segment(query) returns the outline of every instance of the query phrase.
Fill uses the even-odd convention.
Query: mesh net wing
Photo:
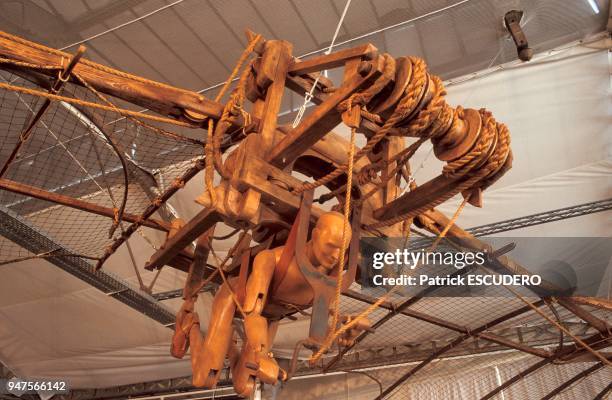
[[[202,145],[193,140],[196,131],[173,127],[181,133],[168,132],[163,126],[144,125],[133,118],[123,116],[117,112],[76,105],[61,101],[53,101],[22,146],[16,159],[11,162],[3,178],[50,192],[80,199],[96,205],[118,210],[123,200],[126,183],[123,166],[119,157],[123,157],[127,168],[127,200],[125,213],[140,216],[157,195],[192,166],[203,154]],[[121,234],[121,229],[116,229],[111,239],[108,235],[114,219],[3,190],[0,193],[0,205],[14,212],[73,252],[98,258],[108,245]],[[22,133],[45,99],[37,96],[1,89],[0,94],[0,129],[3,139],[0,143],[0,164],[4,164],[19,141]],[[60,94],[66,97],[106,105],[96,94],[84,87],[68,82]],[[28,252],[4,240],[0,241],[0,262],[26,256]],[[22,87],[44,90],[27,80],[6,71],[0,71],[0,82]],[[108,142],[109,137],[119,150],[119,155]]]

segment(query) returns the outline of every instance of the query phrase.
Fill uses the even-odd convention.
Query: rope
[[[215,152],[214,121],[209,117],[208,124],[207,135],[205,147],[205,183],[207,191],[210,193],[212,206],[216,203],[216,194],[214,190],[214,176]],[[254,36],[242,53],[237,63],[220,91],[215,98],[215,102],[219,102],[224,95],[237,74],[249,55],[250,55],[261,38],[261,35]],[[220,124],[227,120],[230,107],[228,106],[239,99],[232,96],[226,105],[219,123]],[[237,86],[236,91],[244,92],[244,85],[242,78],[248,75],[249,69],[247,68],[241,76],[241,80]],[[235,108],[234,104],[231,108]],[[219,159],[216,163],[219,164]],[[218,158],[221,158],[219,154]]]
[[[509,132],[506,126],[502,124],[496,124],[494,119],[488,112],[481,110],[484,120],[483,127],[486,131],[490,131],[498,137],[496,147],[492,155],[486,161],[485,165],[480,167],[473,175],[447,192],[437,198],[422,206],[388,220],[382,221],[369,225],[367,229],[374,229],[395,224],[411,217],[414,217],[446,201],[455,195],[459,193],[475,187],[481,181],[488,176],[494,174],[503,166],[510,150],[510,137]],[[487,136],[491,132],[485,132],[481,134]]]
[[[0,63],[3,64],[11,64],[17,66],[28,68],[44,70],[49,70],[58,69],[60,70],[64,67],[57,65],[42,65],[25,62],[23,62],[2,57],[0,57]]]
[[[305,92],[305,96],[304,101],[299,110],[292,124],[293,129],[298,126],[305,112],[307,104],[311,101],[314,96],[314,92],[322,74],[318,74],[316,78],[309,91]],[[329,46],[323,54],[330,54],[332,50],[350,5],[352,0],[347,0],[343,12],[337,25],[333,36]]]
[[[340,297],[342,292],[343,270],[345,262],[345,254],[347,246],[348,232],[349,218],[351,207],[352,176],[353,168],[353,158],[355,149],[356,133],[356,127],[351,127],[351,139],[349,153],[349,161],[347,179],[345,199],[344,205],[342,242],[338,264],[338,271],[336,289],[334,303],[334,311],[332,321],[332,330],[334,330],[338,322]]]
[[[467,174],[470,170],[472,168],[482,160],[482,157],[486,156],[487,151],[490,147],[495,136],[495,130],[490,126],[496,122],[491,116],[490,112],[481,109],[481,114],[486,118],[483,124],[486,128],[482,134],[480,135],[478,143],[474,146],[472,150],[457,160],[447,163],[443,168],[442,174],[447,177],[454,178]],[[454,115],[462,114],[461,110]]]
[[[211,252],[215,260],[216,268],[222,279],[229,291],[233,301],[243,318],[246,318],[246,314],[236,295],[223,270],[223,268],[226,264],[229,259],[231,258],[237,247],[242,241],[247,232],[246,229],[233,246],[228,252],[223,262],[217,255],[213,247],[211,245],[210,248]],[[209,276],[208,280],[213,278]]]
[[[98,258],[90,256],[69,253],[59,254],[57,253],[63,249],[55,249],[49,251],[37,254],[32,256],[28,256],[22,257],[0,262],[0,266],[6,265],[10,264],[29,260],[34,259],[44,258],[63,257],[75,257],[89,259],[93,260],[97,260]]]

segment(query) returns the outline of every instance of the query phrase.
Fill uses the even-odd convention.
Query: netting
[[[11,162],[2,178],[49,192],[78,199],[113,210],[114,215],[109,218],[5,190],[0,190],[0,207],[13,212],[72,252],[97,258],[101,256],[106,248],[122,234],[121,230],[129,224],[124,221],[109,238],[109,233],[118,220],[125,199],[125,214],[139,215],[178,178],[195,165],[203,153],[203,142],[195,137],[203,132],[175,126],[169,128],[159,123],[143,122],[134,118],[121,115],[118,111],[98,109],[64,101],[53,101],[21,147],[16,158]],[[5,89],[0,91],[0,128],[2,139],[0,146],[0,165],[4,165],[19,142],[24,131],[45,100],[39,96]],[[68,98],[109,106],[106,102],[88,88],[68,82],[60,94]],[[32,255],[26,250],[3,238],[0,242],[0,262]],[[46,90],[21,77],[6,71],[0,71],[0,82],[27,89]],[[124,105],[111,97],[112,103]]]
[[[524,287],[520,290],[522,300],[502,286],[488,287],[486,295],[460,296],[449,296],[449,287],[430,287],[428,296],[413,298],[411,304],[382,323],[393,307],[379,308],[368,316],[376,328],[374,333],[366,334],[350,349],[333,348],[316,366],[322,371],[364,370],[380,382],[381,387],[364,387],[363,381],[350,390],[366,398],[377,398],[385,390],[384,399],[481,399],[504,384],[503,394],[496,393],[489,398],[541,399],[552,391],[556,398],[593,398],[609,384],[612,377],[610,370],[584,348],[574,342],[574,336],[587,341],[590,347],[602,354],[607,354],[608,338],[597,337],[598,331],[566,309],[554,303],[546,304]],[[342,297],[340,313],[355,315],[384,292],[381,288],[359,290],[358,285],[353,285],[354,292]],[[546,360],[560,349],[560,343],[569,355],[581,355],[572,361]],[[610,313],[602,309],[584,307],[587,311],[610,323]],[[542,315],[563,325],[572,335],[564,334]],[[408,297],[397,295],[392,300],[395,308],[402,304]],[[531,302],[543,315],[528,307],[523,300]]]

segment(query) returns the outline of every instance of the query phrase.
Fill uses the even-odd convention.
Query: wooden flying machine
[[[59,99],[62,82],[84,85],[97,92],[131,102],[195,128],[208,129],[205,158],[174,183],[172,189],[155,199],[140,217],[120,215],[121,220],[134,223],[103,253],[99,266],[141,225],[146,224],[169,231],[167,240],[144,267],[150,271],[169,265],[188,273],[183,295],[185,303],[178,314],[171,354],[182,358],[191,344],[195,385],[215,387],[227,355],[230,359],[235,387],[240,395],[249,396],[257,379],[270,384],[287,379],[287,372],[280,369],[270,352],[278,320],[312,307],[309,337],[303,344],[319,354],[330,348],[329,337],[342,326],[347,327],[333,340],[348,346],[362,331],[370,329],[367,319],[339,315],[335,308],[336,291],[345,291],[356,279],[360,236],[403,236],[413,223],[437,233],[447,229],[452,236],[465,234],[434,208],[460,192],[469,203],[481,207],[483,190],[502,176],[511,166],[508,129],[485,110],[455,108],[445,103],[443,81],[428,72],[424,61],[415,57],[392,57],[367,44],[301,60],[292,57],[292,44],[281,40],[266,40],[248,31],[249,46],[244,55],[255,54],[244,67],[226,105],[208,99],[201,95],[123,73],[81,58],[83,48],[73,56],[5,34],[0,39],[0,56],[8,60],[3,67],[48,90],[48,101]],[[214,278],[206,266],[215,225],[221,222],[252,233],[242,236],[219,271],[225,282],[217,292],[206,337],[201,337],[199,322],[192,306],[204,282]],[[201,170],[206,169],[206,190],[197,200],[204,208],[190,221],[151,222],[151,216],[168,198]],[[412,179],[408,160],[425,141],[432,141],[437,159],[447,162],[441,175],[419,186]],[[277,121],[285,88],[301,94],[306,93],[315,106],[293,125],[279,125]],[[233,348],[232,320],[236,314],[243,318],[245,335],[241,352]],[[342,81],[335,83],[321,74],[324,70],[342,68]],[[331,130],[342,122],[352,130],[350,142]],[[367,143],[362,149],[355,146],[355,134],[365,135]],[[327,188],[316,200],[322,207],[313,205],[314,189]],[[324,211],[330,202],[342,213]],[[221,176],[220,184],[213,185],[213,173]],[[406,148],[406,137],[416,140]],[[410,188],[402,194],[402,181]],[[228,154],[228,142],[236,144]],[[198,243],[193,251],[189,247],[194,240]],[[335,264],[344,265],[340,275]],[[299,179],[305,175],[315,181]]]
[[[84,48],[71,55],[6,34],[0,34],[1,67],[48,91],[27,89],[0,83],[3,89],[44,97],[49,101],[70,102],[81,109],[106,107],[133,119],[153,118],[109,104],[103,106],[60,96],[65,81],[157,112],[156,122],[171,122],[199,130],[207,142],[202,157],[167,189],[154,198],[141,215],[129,215],[121,209],[106,208],[0,178],[1,188],[105,216],[131,224],[104,251],[97,268],[142,225],[169,233],[166,241],[145,266],[148,271],[170,266],[188,273],[183,293],[184,304],[178,314],[171,354],[183,358],[190,345],[195,385],[214,387],[228,357],[237,393],[248,397],[258,380],[272,385],[292,374],[280,368],[270,352],[278,321],[311,308],[309,338],[301,343],[313,351],[315,361],[335,342],[349,348],[358,336],[372,330],[366,318],[338,314],[337,297],[358,279],[359,239],[364,236],[392,237],[405,235],[413,224],[436,235],[446,236],[469,248],[486,247],[434,208],[459,193],[470,204],[481,208],[483,191],[512,167],[509,131],[486,110],[465,109],[447,105],[442,80],[428,72],[424,61],[415,57],[391,57],[366,44],[304,59],[293,58],[291,42],[265,39],[248,31],[249,45],[234,72],[238,81],[226,103],[211,100],[199,94],[121,72],[81,58]],[[190,221],[155,219],[154,214],[164,207],[165,202],[203,169],[206,176],[206,189],[196,201],[204,207]],[[413,180],[409,160],[419,146],[431,140],[435,156],[445,164],[440,176],[418,185]],[[206,263],[213,248],[214,230],[219,222],[244,231],[223,262],[212,270]],[[285,88],[307,97],[315,105],[291,126],[277,123]],[[219,282],[207,335],[203,338],[193,304],[205,282]],[[241,350],[235,348],[233,318],[243,319],[244,333]],[[351,129],[351,141],[331,131],[342,122]],[[342,68],[341,82],[329,80],[322,71]],[[19,146],[28,139],[29,128],[3,168],[2,175],[19,152]],[[364,135],[367,144],[362,149],[355,145],[356,135]],[[498,257],[509,270],[520,271],[520,266]],[[33,127],[39,116],[29,122]],[[221,181],[214,185],[215,174]]]

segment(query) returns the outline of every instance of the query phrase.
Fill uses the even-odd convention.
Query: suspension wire
[[[307,106],[314,96],[314,92],[321,76],[320,72],[311,87],[310,91],[306,92],[305,95],[303,104],[301,105],[295,118],[292,124],[292,127],[295,128],[300,122],[303,116]],[[339,21],[337,25],[333,36],[329,46],[324,54],[330,54],[333,48],[338,35],[352,0],[347,0],[343,11]]]
[[[341,42],[334,46],[340,46],[368,37],[392,29],[424,19],[446,11],[471,1],[472,0],[463,0],[442,8],[421,15],[386,27],[373,31],[364,34]],[[301,55],[297,57],[299,59],[323,52],[327,49],[325,48],[321,48]],[[201,94],[217,88],[223,85],[224,81],[198,91],[196,92]]]
[[[110,33],[144,19],[157,13],[181,3],[186,0],[177,0],[172,3],[168,4],[141,16],[101,32],[81,40],[65,46],[59,49],[63,51],[74,46],[84,43]]]

